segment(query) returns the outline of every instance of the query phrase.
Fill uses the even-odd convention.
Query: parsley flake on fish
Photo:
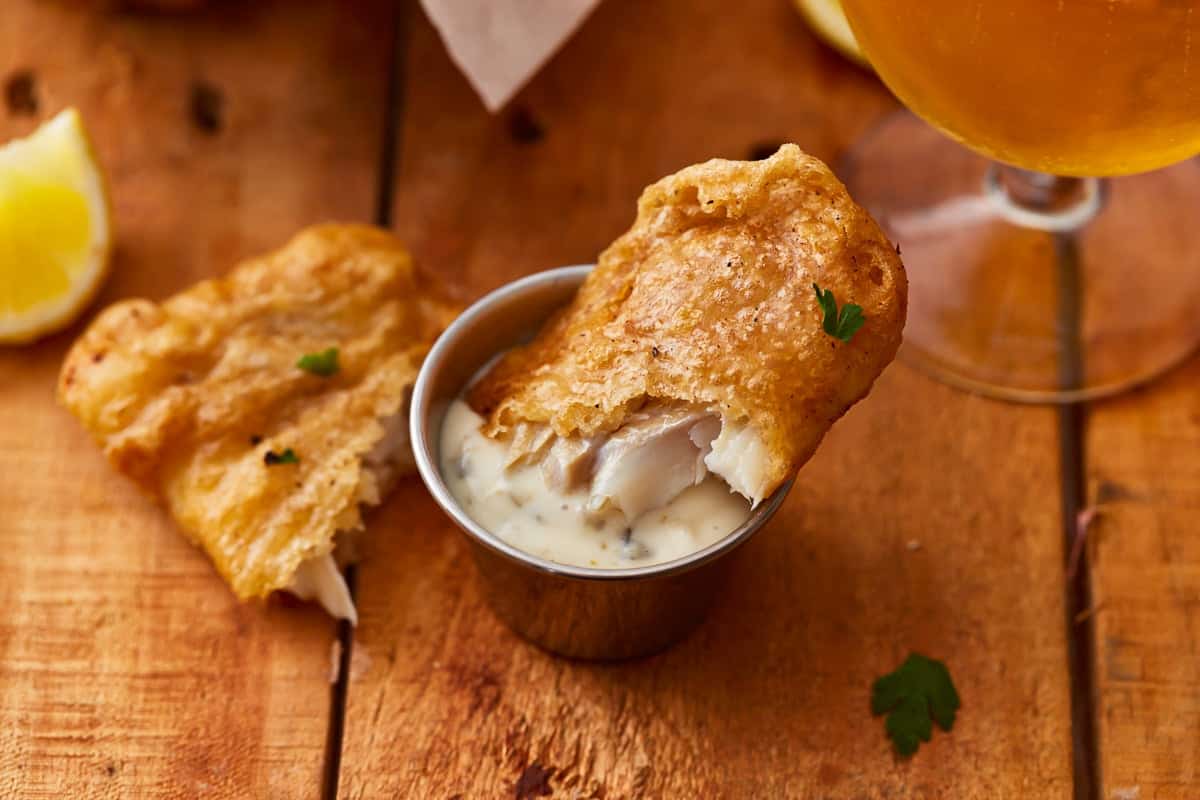
[[[931,716],[944,731],[950,732],[961,703],[946,666],[941,662],[912,652],[901,666],[893,672],[878,679],[872,687],[871,708],[874,715],[887,714],[885,729],[893,741],[897,753],[904,757],[916,753],[921,741],[929,742],[932,732]]]
[[[339,371],[338,357],[339,353],[338,347],[331,347],[321,352],[305,354],[296,362],[296,366],[300,369],[315,375],[323,377],[330,377]]]
[[[277,453],[272,450],[268,450],[264,455],[264,463],[268,466],[272,466],[286,464],[295,464],[299,463],[299,458],[292,448],[287,448],[281,453]]]
[[[823,311],[823,330],[828,334],[844,342],[849,342],[852,337],[865,323],[865,318],[861,306],[854,304],[847,304],[842,307],[840,315],[835,297],[832,290],[823,290],[814,282],[812,286],[816,293],[817,300]]]

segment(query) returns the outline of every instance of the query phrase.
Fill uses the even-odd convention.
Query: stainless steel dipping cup
[[[435,500],[464,533],[469,543],[487,596],[495,613],[520,635],[547,650],[572,658],[603,660],[634,658],[660,651],[686,636],[705,618],[727,574],[731,555],[773,516],[791,487],[790,480],[760,505],[743,525],[716,543],[687,556],[656,565],[624,569],[603,569],[559,564],[518,550],[471,519],[448,489],[440,470],[440,435],[445,412],[483,366],[502,351],[528,341],[554,312],[570,301],[592,266],[573,266],[538,273],[502,287],[475,303],[447,329],[433,347],[421,369],[412,395],[410,425],[413,447],[420,474]]]

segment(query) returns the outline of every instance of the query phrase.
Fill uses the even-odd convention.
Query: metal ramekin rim
[[[438,448],[426,435],[426,419],[431,411],[436,376],[460,336],[492,308],[534,287],[550,282],[575,280],[581,283],[595,265],[572,265],[535,273],[499,287],[475,302],[448,327],[433,345],[418,373],[411,398],[409,426],[414,457],[420,476],[434,500],[464,533],[483,546],[508,559],[543,573],[582,581],[615,581],[660,578],[687,572],[734,550],[761,529],[778,509],[794,482],[794,477],[790,478],[756,508],[743,524],[713,544],[680,558],[652,565],[624,568],[601,568],[562,564],[530,554],[504,541],[473,519],[460,505],[444,481],[435,453]],[[440,438],[440,429],[433,434]]]

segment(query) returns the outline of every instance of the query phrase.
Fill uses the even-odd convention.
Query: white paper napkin
[[[495,112],[522,87],[580,25],[599,0],[421,0],[427,14],[439,32],[451,56],[480,96],[489,111]]]

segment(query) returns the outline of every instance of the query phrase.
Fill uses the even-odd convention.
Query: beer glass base
[[[909,278],[909,308],[901,359],[947,384],[1003,400],[1036,403],[1077,402],[1117,394],[1153,379],[1200,349],[1200,158],[1162,170],[1104,182],[1060,181],[1026,172],[1052,186],[1079,187],[1079,197],[1065,206],[1031,207],[998,187],[996,165],[949,139],[908,112],[898,112],[876,127],[850,153],[838,171],[856,200],[870,211],[901,250]]]

